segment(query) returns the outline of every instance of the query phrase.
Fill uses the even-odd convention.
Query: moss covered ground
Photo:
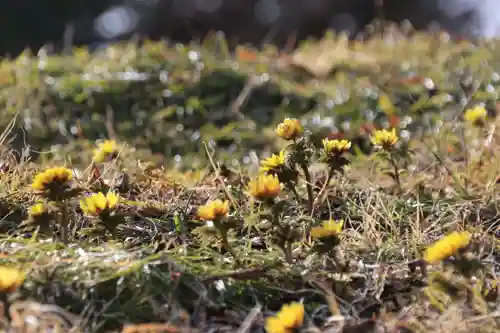
[[[1,165],[0,182],[0,265],[22,269],[27,275],[18,289],[2,291],[1,329],[10,332],[264,332],[266,319],[291,302],[303,302],[305,311],[301,332],[500,332],[498,277],[500,273],[499,213],[500,137],[497,102],[500,86],[499,42],[452,41],[448,35],[415,33],[388,26],[362,41],[349,41],[342,36],[327,35],[321,41],[309,41],[293,51],[239,47],[231,51],[219,35],[188,45],[171,45],[165,42],[125,43],[94,52],[76,48],[68,56],[26,52],[15,59],[3,59],[0,64]],[[256,178],[263,160],[283,150],[286,161],[279,163],[280,193],[263,200],[248,183]],[[36,175],[52,167],[69,168],[73,180],[41,193],[33,183]],[[199,207],[215,199],[229,202],[228,215],[209,222],[200,220]],[[442,258],[430,260],[426,248],[455,231],[469,235],[466,244],[433,247]],[[275,129],[287,117],[298,119],[304,131],[294,140],[284,140]],[[118,204],[90,210],[88,198],[92,193],[117,193]],[[336,158],[326,154],[322,139],[346,139],[352,144]],[[323,222],[343,220],[342,230],[326,238],[313,237]],[[377,129],[395,129],[397,141],[378,148],[373,142]],[[108,138],[116,143],[102,159],[102,142]]]

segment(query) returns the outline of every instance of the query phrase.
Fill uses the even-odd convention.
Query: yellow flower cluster
[[[329,156],[330,154],[337,155],[341,155],[346,152],[351,148],[351,142],[348,140],[342,139],[344,140],[340,140],[334,139],[336,140],[323,139],[322,143],[325,151]]]
[[[87,197],[80,201],[80,207],[85,214],[92,216],[98,216],[102,214],[110,211],[115,208],[118,204],[119,200],[119,196],[113,192],[109,192],[105,195],[101,192]]]
[[[223,201],[219,199],[210,201],[204,205],[199,207],[197,213],[199,218],[206,221],[211,221],[222,218],[227,216],[229,211],[229,201],[227,200]]]
[[[46,170],[36,175],[31,186],[35,191],[41,191],[39,192],[54,190],[58,190],[62,187],[67,186],[73,177],[71,170],[64,167],[54,167]]]
[[[459,250],[467,247],[471,239],[471,235],[468,231],[460,232],[455,231],[450,234],[445,236],[430,246],[425,250],[423,258],[427,262],[431,264],[435,263],[447,258],[455,253]]]
[[[294,329],[300,328],[303,324],[305,310],[303,304],[299,302],[294,302],[288,305],[283,305],[282,309],[274,316],[266,318],[265,328],[268,333],[292,333]]]
[[[11,293],[21,286],[24,281],[25,277],[25,273],[18,269],[4,266],[0,266],[0,293]]]
[[[110,158],[113,158],[118,152],[118,148],[117,144],[115,140],[106,140],[103,142],[98,144],[96,149],[94,149],[94,159],[96,163],[101,163],[105,161]]]
[[[271,173],[276,172],[284,166],[285,162],[285,153],[282,149],[278,155],[274,154],[270,157],[262,161],[260,171],[264,173]]]
[[[371,138],[372,143],[377,147],[382,148],[386,150],[390,150],[397,142],[399,138],[398,137],[395,128],[394,128],[390,131],[389,131],[385,129],[375,131]]]
[[[286,140],[292,140],[297,138],[301,135],[302,131],[302,127],[298,119],[286,118],[285,119],[285,120],[277,126],[276,131],[277,135],[282,138]]]
[[[250,194],[259,200],[263,200],[275,198],[280,194],[281,190],[281,186],[278,177],[275,175],[269,175],[261,174],[256,178],[252,180],[248,183],[248,190]]]
[[[474,125],[479,125],[484,124],[485,121],[487,117],[487,111],[485,107],[484,106],[480,106],[478,105],[465,111],[464,116],[465,121],[466,121]]]
[[[311,230],[311,237],[316,238],[324,238],[340,234],[342,230],[344,222],[343,220],[334,220],[330,220],[324,221],[322,225],[321,226],[313,227]]]

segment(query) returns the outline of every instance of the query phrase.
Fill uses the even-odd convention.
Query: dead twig
[[[236,332],[237,333],[245,333],[249,332],[254,322],[258,316],[261,312],[262,306],[260,305],[256,305],[250,312],[245,319]]]

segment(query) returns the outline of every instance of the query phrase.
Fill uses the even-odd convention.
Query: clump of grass
[[[311,132],[294,119],[295,135],[285,137],[291,142],[278,153],[262,161],[259,174],[246,177],[229,170],[222,177],[217,165],[215,174],[207,174],[196,183],[187,187],[180,181],[170,194],[153,191],[150,175],[167,182],[168,173],[152,172],[153,166],[147,165],[148,173],[139,170],[144,164],[138,161],[132,173],[130,164],[116,163],[117,154],[105,163],[114,163],[108,166],[129,174],[129,188],[143,188],[139,192],[119,190],[120,185],[106,180],[99,163],[91,167],[88,181],[66,168],[47,169],[36,176],[32,186],[47,203],[38,202],[30,206],[27,218],[19,226],[18,235],[22,236],[34,228],[35,234],[15,254],[14,247],[7,246],[9,261],[26,262],[31,257],[46,261],[40,251],[69,259],[69,266],[60,266],[48,285],[61,281],[81,298],[72,305],[62,300],[56,301],[71,311],[81,311],[87,294],[82,287],[67,284],[77,276],[83,284],[94,284],[102,297],[106,297],[111,286],[136,277],[136,285],[149,291],[146,281],[153,278],[151,269],[158,274],[160,289],[166,291],[171,284],[178,285],[169,291],[179,311],[194,311],[195,299],[210,290],[212,296],[204,301],[210,309],[223,300],[232,304],[243,314],[256,304],[244,302],[250,285],[257,283],[263,298],[259,302],[271,309],[298,300],[293,291],[299,285],[303,287],[301,318],[279,313],[266,319],[267,330],[271,332],[324,325],[326,317],[313,315],[323,303],[333,315],[348,316],[347,310],[336,298],[354,297],[359,291],[367,292],[368,283],[379,285],[369,296],[380,301],[379,310],[396,313],[401,305],[387,305],[383,299],[394,295],[393,283],[401,283],[411,289],[404,294],[422,307],[427,300],[433,306],[425,312],[440,313],[460,299],[467,300],[469,292],[462,287],[467,279],[481,279],[483,285],[476,295],[474,308],[486,315],[493,310],[492,278],[487,271],[493,266],[480,260],[479,237],[495,251],[494,237],[475,226],[457,223],[458,211],[450,205],[450,197],[426,197],[424,189],[412,192],[414,174],[396,180],[397,192],[363,187],[355,172],[361,172],[376,183],[382,181],[383,172],[370,172],[371,167],[380,162],[380,153],[367,157],[355,156],[353,143],[346,139],[323,139],[319,148],[310,139]],[[399,139],[394,130],[381,130],[370,137],[395,173],[409,172],[405,164],[395,164],[407,153],[396,150],[395,146]],[[27,286],[21,289],[20,296],[32,294],[44,301],[51,295],[50,289],[41,294],[29,286],[45,280],[43,272],[36,269],[27,276]],[[122,259],[108,261],[109,268],[83,254],[96,250]],[[382,265],[402,268],[404,274],[384,272],[383,279],[372,276]],[[141,321],[126,304],[112,306],[134,321]],[[471,201],[456,197],[451,203],[467,214]],[[50,235],[50,222],[56,231],[62,227],[71,230],[66,239]],[[432,239],[431,234],[443,234],[443,230],[456,230],[424,249],[424,244]],[[288,294],[272,296],[275,283],[280,284]],[[82,195],[96,184],[109,191]],[[134,290],[125,288],[131,306],[136,303]],[[164,214],[146,207],[157,206],[164,199]],[[453,295],[441,286],[444,280],[454,286]],[[376,321],[378,325],[392,325],[390,317]],[[154,302],[165,302],[164,298],[155,292]],[[184,267],[163,266],[171,260]],[[429,159],[418,161],[417,167],[433,162]],[[413,284],[427,286],[420,294]],[[117,324],[109,320],[102,323],[106,328]],[[414,154],[423,153],[423,146],[416,146]],[[177,321],[177,325],[194,325],[194,322]],[[141,306],[139,313],[144,313],[152,304]],[[277,127],[276,135],[283,136],[280,129],[286,122]],[[358,159],[372,159],[360,166]],[[450,300],[443,304],[446,297],[438,293],[449,294]],[[312,171],[324,167],[325,174]],[[95,268],[95,273],[89,274],[88,266]],[[148,321],[155,321],[154,315],[147,315]],[[433,190],[431,182],[423,187]],[[184,289],[196,286],[188,294]],[[447,278],[435,280],[443,273]],[[314,290],[321,291],[318,299]],[[62,210],[66,219],[61,221]]]

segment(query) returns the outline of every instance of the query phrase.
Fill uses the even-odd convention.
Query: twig
[[[123,328],[121,333],[138,333],[157,332],[174,333],[178,333],[183,332],[179,328],[170,324],[166,323],[147,323],[143,324],[126,324]]]
[[[484,320],[487,319],[500,317],[500,311],[496,311],[490,314],[478,316],[472,318],[466,321],[467,323],[471,323]]]
[[[256,305],[250,312],[244,320],[242,324],[240,326],[236,333],[246,333],[250,331],[252,325],[256,319],[257,317],[261,312],[262,306],[260,305]]]
[[[235,201],[231,194],[227,188],[223,179],[220,175],[220,171],[218,167],[216,166],[212,157],[208,149],[206,142],[203,142],[204,148],[206,152],[209,159],[209,161],[214,171],[216,178],[218,181],[231,204],[231,205],[235,210],[237,207]]]
[[[265,273],[271,269],[278,267],[281,263],[277,261],[276,263],[261,267],[244,269],[223,273],[216,275],[210,276],[203,279],[203,282],[210,282],[226,278],[230,278],[238,280],[244,280],[251,279],[255,277],[258,277]]]
[[[333,315],[341,315],[340,308],[336,299],[336,296],[330,287],[325,283],[321,281],[319,281],[311,276],[305,276],[304,279],[312,285],[315,286],[321,290],[324,294],[323,294],[328,304],[330,311]]]
[[[25,329],[25,318],[30,315],[42,321],[46,322],[50,320],[54,325],[55,321],[63,330],[71,332],[76,330],[80,327],[81,319],[79,316],[74,315],[55,305],[49,305],[26,301],[20,301],[12,304],[9,308],[9,313],[14,327],[21,329]]]
[[[316,205],[321,199],[332,178],[333,178],[334,172],[334,170],[330,168],[328,171],[328,174],[326,180],[313,203],[313,206],[310,215],[313,216]]]

